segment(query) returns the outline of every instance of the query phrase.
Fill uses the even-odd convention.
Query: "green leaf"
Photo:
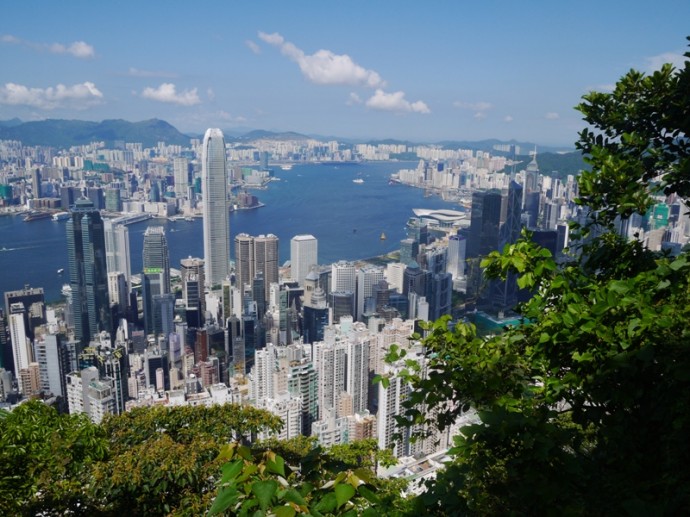
[[[290,489],[284,494],[283,499],[301,506],[307,505],[304,499],[295,489]]]
[[[273,509],[274,514],[275,513],[276,517],[294,517],[295,514],[296,516],[296,512],[294,508],[290,506],[280,506]]]
[[[340,507],[352,498],[355,493],[355,489],[351,485],[347,484],[340,484],[335,487],[335,492],[337,507]]]
[[[274,480],[267,480],[263,481],[257,481],[253,483],[251,489],[257,498],[259,504],[263,510],[267,509],[273,497],[278,489],[278,483]]]
[[[223,466],[222,471],[222,476],[221,483],[226,483],[235,478],[242,470],[243,460],[239,459],[233,462],[227,463]]]
[[[269,471],[280,475],[284,477],[285,475],[285,466],[283,458],[280,456],[276,455],[274,460],[269,460],[266,462],[266,466]]]
[[[225,487],[220,489],[216,498],[209,512],[209,515],[216,515],[224,512],[237,502],[238,498],[238,491],[236,487],[233,486],[229,487]]]
[[[365,485],[361,485],[358,487],[358,491],[365,499],[373,504],[381,504],[380,498],[369,488]]]
[[[335,493],[329,492],[316,504],[315,508],[317,511],[326,513],[331,512],[336,509],[337,501]],[[349,486],[348,484],[343,486]]]

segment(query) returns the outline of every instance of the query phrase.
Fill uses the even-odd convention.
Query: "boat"
[[[380,240],[386,240],[386,236],[385,233],[382,232],[381,237],[380,235]]]
[[[61,268],[57,270],[57,274],[59,274],[59,275],[63,273],[64,272],[64,268]]]
[[[29,222],[42,219],[51,218],[52,214],[48,212],[31,212],[26,216],[22,219],[26,222]]]
[[[359,184],[363,184],[364,182],[365,181],[361,178],[352,179],[353,183]]]
[[[70,216],[69,212],[60,212],[53,214],[52,218],[54,222],[55,221],[60,221],[65,220],[70,218]]]
[[[286,165],[282,165],[280,166],[281,170],[287,171],[291,170],[293,166],[288,164]]]

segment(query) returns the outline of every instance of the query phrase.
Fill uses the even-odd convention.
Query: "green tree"
[[[95,464],[91,472],[93,500],[99,502],[99,512],[122,516],[128,512],[143,515],[200,515],[209,507],[215,494],[214,489],[223,461],[219,454],[223,447],[230,443],[247,440],[262,430],[278,431],[282,425],[279,418],[262,410],[230,404],[210,406],[138,408],[120,415],[108,417],[102,424],[103,431],[110,437],[110,455],[108,460]]]
[[[83,488],[90,482],[89,472],[92,465],[104,459],[107,455],[108,445],[103,429],[93,424],[84,415],[61,415],[53,408],[39,401],[29,401],[9,412],[0,410],[0,515],[63,515],[67,513],[75,515],[92,513],[93,508]]]
[[[482,262],[489,278],[517,274],[519,286],[533,291],[534,297],[520,308],[525,322],[496,336],[478,337],[473,325],[458,325],[449,331],[447,319],[429,325],[425,340],[428,376],[410,360],[403,374],[415,387],[402,422],[418,423],[426,417],[415,409],[420,404],[440,410],[439,425],[449,425],[464,409],[476,408],[480,423],[464,428],[455,439],[454,461],[416,502],[418,511],[439,514],[608,514],[680,514],[690,508],[690,441],[690,331],[687,324],[690,313],[690,261],[687,252],[674,259],[644,248],[640,242],[625,242],[613,232],[613,221],[646,211],[657,194],[690,197],[690,145],[688,138],[690,103],[690,62],[677,72],[669,64],[650,76],[632,71],[620,80],[612,94],[591,93],[579,107],[591,127],[581,133],[579,143],[593,169],[580,178],[581,203],[590,209],[591,226],[599,226],[597,235],[583,247],[581,259],[557,267],[549,252],[534,245],[528,235]],[[391,359],[404,359],[404,351],[392,350]]]

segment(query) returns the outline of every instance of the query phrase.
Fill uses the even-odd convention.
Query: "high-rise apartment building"
[[[65,397],[67,396],[66,385],[66,376],[70,371],[70,358],[65,336],[58,334],[46,334],[38,336],[34,342],[34,357],[39,366],[39,370],[41,386],[41,391],[46,394]]]
[[[291,274],[292,280],[297,282],[301,287],[312,266],[318,265],[318,240],[312,235],[297,235],[291,239],[291,253],[290,257],[291,265]]]
[[[8,291],[4,293],[5,309],[5,315],[11,314],[11,306],[16,303],[21,303],[25,310],[25,322],[27,335],[32,338],[34,337],[34,331],[37,327],[46,323],[46,310],[44,292],[43,288],[36,288],[25,285],[23,289],[12,291]]]
[[[189,181],[188,174],[188,162],[187,158],[181,157],[175,157],[173,161],[174,183],[174,190],[176,198],[183,198],[187,196],[188,185]]]
[[[26,324],[26,310],[22,302],[11,304],[9,311],[8,318],[14,363],[14,370],[15,374],[19,380],[19,391],[22,393],[27,393],[27,387],[22,385],[22,379],[21,374],[22,370],[27,369],[33,360],[33,356],[31,344],[31,340],[28,335]]]
[[[206,270],[206,280],[209,286],[220,286],[229,275],[229,247],[230,233],[227,194],[227,167],[225,145],[223,134],[220,129],[208,129],[205,134],[202,147],[202,178],[204,255]]]
[[[104,330],[110,333],[112,328],[109,305],[104,227],[100,215],[90,200],[82,198],[76,201],[71,212],[71,218],[67,222],[67,235],[70,283],[74,311],[75,339],[83,344],[87,344],[93,335]]]

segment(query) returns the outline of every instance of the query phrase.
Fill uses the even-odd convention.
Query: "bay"
[[[389,185],[390,174],[402,168],[414,167],[416,163],[394,162],[369,162],[354,164],[316,164],[294,165],[291,170],[274,169],[276,180],[270,183],[267,189],[252,192],[266,205],[259,209],[236,211],[230,214],[231,254],[234,258],[234,237],[239,233],[246,233],[253,236],[272,233],[279,237],[281,263],[290,259],[290,238],[298,234],[313,234],[318,240],[319,263],[327,264],[340,260],[358,260],[383,254],[399,249],[400,240],[405,238],[405,223],[413,215],[412,208],[461,208],[436,196],[425,197],[423,190],[399,185]],[[61,286],[68,281],[66,231],[65,221],[57,222],[47,219],[27,223],[17,216],[0,217],[0,293],[21,288],[26,284],[44,288],[47,301],[59,301]],[[153,219],[129,226],[133,273],[141,272],[143,235],[148,226],[159,225],[165,227],[172,268],[179,268],[180,260],[188,256],[203,257],[203,222],[199,219],[173,222],[163,219]],[[353,183],[359,177],[364,183]]]

